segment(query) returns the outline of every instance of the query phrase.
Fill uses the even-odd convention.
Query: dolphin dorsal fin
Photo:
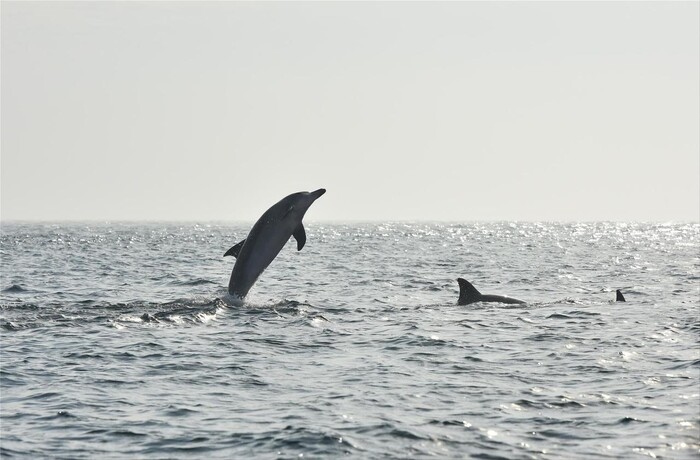
[[[616,290],[616,302],[624,302],[626,301],[621,291],[619,290],[620,289]]]
[[[294,230],[293,235],[297,242],[297,248],[299,252],[304,246],[306,241],[306,236],[304,226],[303,228],[303,223],[300,222],[296,229]]]
[[[247,239],[244,239],[229,249],[224,255],[224,257],[232,255],[236,258],[238,257],[240,251],[244,244],[246,240]]]
[[[460,289],[460,293],[458,301],[458,305],[466,305],[471,303],[478,302],[481,297],[481,293],[468,281],[462,278],[457,279]]]

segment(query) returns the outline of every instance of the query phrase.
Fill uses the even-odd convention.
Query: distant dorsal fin
[[[294,230],[293,235],[297,242],[297,248],[299,252],[304,246],[306,241],[306,236],[304,226],[303,228],[303,223],[300,222],[296,229]]]
[[[479,301],[481,297],[481,293],[468,281],[462,278],[457,279],[460,289],[460,293],[458,301],[458,305],[465,305]]]
[[[625,298],[620,290],[616,290],[616,301],[619,302],[624,302],[626,301]]]
[[[240,251],[244,244],[246,240],[247,239],[244,239],[229,249],[224,255],[224,257],[232,255],[236,258],[238,257]]]

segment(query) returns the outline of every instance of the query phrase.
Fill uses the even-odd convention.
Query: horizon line
[[[331,219],[327,220],[317,219],[305,219],[303,223],[324,224],[352,224],[423,223],[545,223],[623,223],[692,224],[700,224],[700,217],[696,220],[678,220],[674,219],[646,220],[615,220],[605,219],[595,220],[591,219],[569,220],[543,219],[539,220],[533,219],[476,219],[466,220],[444,219],[389,219],[385,220],[369,219]],[[170,219],[154,219],[150,220],[136,219],[18,219],[0,219],[0,225],[11,224],[144,224],[244,224],[254,223],[255,220],[212,219],[208,220],[184,219],[180,220]]]

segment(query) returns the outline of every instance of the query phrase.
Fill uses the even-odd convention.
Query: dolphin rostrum
[[[260,275],[274,259],[292,235],[296,239],[298,251],[302,249],[306,240],[306,236],[302,221],[306,212],[313,202],[325,193],[326,189],[320,189],[313,192],[300,192],[289,195],[268,209],[258,220],[254,225],[246,238],[229,249],[223,256],[233,255],[236,259],[229,282],[228,293],[243,300]]]
[[[482,294],[468,281],[462,278],[458,278],[457,280],[459,284],[460,292],[458,301],[458,305],[465,305],[477,302],[498,302],[508,304],[524,304],[525,302],[520,300],[504,296],[494,295],[486,295]]]
[[[620,290],[618,290],[620,289],[616,290],[616,302],[624,302],[626,301],[625,298]]]

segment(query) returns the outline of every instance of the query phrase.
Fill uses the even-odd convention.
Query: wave
[[[86,300],[69,304],[57,303],[11,302],[2,304],[1,329],[8,331],[15,331],[40,327],[63,326],[86,326],[104,324],[118,328],[122,328],[138,324],[145,325],[172,325],[205,324],[216,319],[222,311],[233,310],[251,317],[272,315],[276,317],[308,322],[317,327],[322,324],[331,323],[314,305],[305,302],[286,299],[264,303],[250,303],[224,296],[215,298],[186,298],[165,302],[156,302],[136,300],[125,302],[101,302],[94,300]]]
[[[14,294],[21,293],[25,293],[30,291],[26,288],[18,284],[14,284],[9,287],[2,290],[3,293],[16,293]]]
[[[40,327],[63,326],[81,326],[103,324],[121,327],[129,323],[206,323],[215,318],[218,313],[228,305],[220,299],[180,299],[164,303],[140,301],[105,303],[91,300],[68,304],[54,303],[42,304],[17,302],[2,304],[2,328],[7,331],[15,331]]]
[[[171,284],[178,286],[197,286],[215,284],[219,284],[214,281],[201,278],[191,280],[183,280],[173,281]]]

